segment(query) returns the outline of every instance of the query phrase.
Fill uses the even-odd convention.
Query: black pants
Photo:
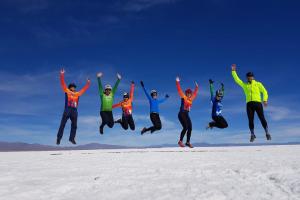
[[[131,130],[135,130],[135,125],[132,115],[125,115],[123,112],[122,118],[120,123],[123,129],[128,130],[128,126],[129,126]]]
[[[262,103],[258,102],[248,102],[247,105],[247,112],[249,123],[249,129],[252,131],[250,132],[254,131],[254,118],[255,112],[256,112],[259,118],[264,129],[267,130],[268,126],[267,122],[264,115],[264,111]]]
[[[77,126],[77,122],[78,114],[77,109],[73,108],[69,108],[65,110],[62,117],[60,125],[57,136],[57,137],[60,141],[63,136],[64,130],[66,123],[68,120],[69,118],[71,121],[71,129],[70,133],[69,140],[74,140],[76,135]]]
[[[159,114],[157,113],[151,113],[150,116],[150,118],[152,122],[153,126],[146,129],[146,133],[147,131],[151,131],[151,133],[152,133],[156,131],[161,130],[162,126],[162,125]]]
[[[101,110],[100,115],[102,119],[102,122],[100,126],[101,127],[103,128],[106,124],[109,128],[112,128],[114,125],[114,120],[112,111],[102,111]]]
[[[223,116],[213,116],[212,119],[213,117],[213,121],[209,123],[210,127],[216,127],[222,129],[226,128],[228,127],[228,123],[227,122]]]
[[[181,140],[182,142],[185,135],[186,133],[187,135],[187,143],[190,143],[190,141],[192,130],[192,123],[188,112],[180,111],[178,114],[178,118],[183,128],[181,132],[180,138],[180,142]]]

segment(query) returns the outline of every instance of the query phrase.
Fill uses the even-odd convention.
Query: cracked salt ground
[[[165,199],[176,199],[241,200],[265,200],[269,199],[292,200],[300,200],[300,146],[264,146],[259,147],[229,147],[184,149],[174,148],[146,149],[114,150],[76,151],[52,152],[22,152],[0,153],[0,199],[11,200],[19,199],[26,200],[74,200],[125,199],[142,200]]]

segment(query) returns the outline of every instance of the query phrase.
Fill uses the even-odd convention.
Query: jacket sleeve
[[[120,82],[120,78],[119,80],[118,78],[113,88],[112,92],[114,95],[116,91]]]
[[[130,97],[131,101],[133,100],[134,96],[134,91],[135,87],[134,83],[131,83],[130,93]]]
[[[103,88],[102,84],[101,79],[99,76],[97,79],[98,80],[98,84],[99,94],[101,97],[103,94]]]
[[[83,95],[90,86],[90,81],[87,81],[86,85],[81,89],[78,93],[79,96]]]
[[[268,93],[266,89],[265,88],[262,83],[258,84],[260,85],[260,91],[263,95],[263,101],[268,101]]]
[[[221,89],[223,93],[223,98],[225,95],[225,88],[223,84]]]
[[[213,101],[214,97],[214,88],[213,84],[210,84],[210,91],[211,97],[211,101]]]
[[[151,101],[151,97],[147,91],[145,87],[143,87],[143,90],[145,94],[149,101]]]
[[[166,96],[165,98],[158,100],[159,105],[160,104],[165,102],[168,98]]]
[[[116,108],[121,107],[122,102],[120,102],[118,103],[113,105],[112,107],[113,109]]]
[[[178,93],[181,98],[185,98],[185,94],[183,92],[181,88],[180,83],[179,81],[176,81],[176,85]]]
[[[60,80],[61,86],[64,92],[67,93],[70,91],[67,87],[66,82],[65,84],[64,73],[60,73]]]
[[[232,71],[232,75],[236,83],[240,86],[244,88],[244,83],[238,76],[236,71]]]
[[[192,100],[194,100],[196,97],[198,93],[199,87],[200,86],[196,86],[192,96]]]

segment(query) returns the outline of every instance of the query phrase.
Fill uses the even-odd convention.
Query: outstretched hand
[[[224,88],[224,84],[222,83],[221,82],[221,87]]]
[[[198,87],[199,86],[196,80],[195,83],[196,87]]]
[[[131,81],[131,84],[135,84],[135,82],[133,81]]]
[[[142,80],[140,83],[143,88],[144,86],[144,82]]]
[[[209,79],[209,83],[212,84],[215,82],[211,79]]]
[[[177,82],[181,81],[180,80],[179,76],[177,76],[176,79]]]
[[[232,71],[236,71],[237,67],[236,64],[233,64],[231,65]]]
[[[92,81],[88,78],[87,77],[87,82],[90,83]]]
[[[118,73],[117,72],[117,77],[120,81],[122,78],[122,76]]]
[[[60,71],[61,74],[64,74],[65,72],[64,68],[63,67]]]
[[[103,75],[102,71],[101,73],[100,71],[97,75],[98,78],[101,78]]]

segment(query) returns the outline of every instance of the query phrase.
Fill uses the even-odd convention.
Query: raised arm
[[[60,80],[61,86],[62,88],[65,93],[69,92],[69,90],[65,82],[64,76],[65,72],[65,70],[63,69],[61,69],[60,74]]]
[[[185,98],[185,95],[182,90],[180,84],[180,78],[178,77],[176,77],[176,85],[178,93],[181,98]]]
[[[131,101],[132,101],[134,97],[134,93],[135,85],[133,81],[131,83],[130,93],[130,97]]]
[[[101,78],[103,74],[101,72],[97,74],[98,85],[99,95],[102,96],[103,94],[103,88],[101,80]]]
[[[225,94],[225,88],[223,83],[221,83],[221,89],[223,93],[223,98]]]
[[[199,88],[199,86],[197,82],[195,82],[195,88],[192,96],[192,100],[194,100],[196,98]]]
[[[145,94],[149,101],[151,100],[151,97],[147,91],[147,90],[144,85],[143,81],[141,81],[141,85]]]
[[[119,102],[119,103],[113,105],[112,107],[113,109],[116,108],[121,107],[122,103],[123,102]]]
[[[114,95],[116,91],[120,82],[121,78],[122,78],[120,74],[117,74],[117,80],[113,88],[112,92]]]
[[[232,75],[236,83],[242,87],[244,87],[244,83],[238,76],[236,70],[236,64],[232,64],[231,68],[232,66]]]
[[[90,79],[87,79],[87,82],[85,86],[78,92],[79,96],[83,95],[89,87],[90,85]]]
[[[211,101],[213,101],[214,97],[214,84],[213,86],[214,81],[210,79],[209,81],[210,85],[210,91],[211,97]]]
[[[169,97],[168,93],[167,95],[166,93],[165,98],[158,100],[159,105],[160,104],[165,102]]]

